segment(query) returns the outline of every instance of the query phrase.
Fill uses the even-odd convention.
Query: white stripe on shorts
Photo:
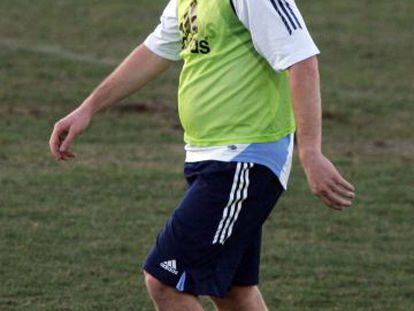
[[[223,211],[223,215],[221,219],[214,237],[213,244],[215,244],[220,240],[220,244],[224,244],[225,240],[230,237],[234,223],[236,221],[241,209],[243,201],[247,198],[247,190],[249,182],[249,169],[254,165],[251,163],[238,163],[234,177],[232,188],[230,194],[228,203]]]
[[[223,226],[228,214],[228,210],[229,208],[232,204],[234,200],[234,195],[239,185],[240,173],[242,163],[237,163],[236,171],[234,177],[232,186],[228,203],[223,211],[223,215],[216,232],[214,237],[213,244],[216,244],[220,235],[221,229],[222,231]]]
[[[223,244],[224,244],[225,240],[229,238],[231,236],[233,229],[233,227],[238,218],[239,214],[241,210],[242,206],[244,200],[247,199],[248,193],[248,189],[250,181],[249,174],[249,169],[253,167],[253,163],[249,163],[249,167],[246,171],[245,176],[245,186],[243,190],[243,198],[242,200],[238,202],[236,213],[228,229],[227,237],[220,242]]]

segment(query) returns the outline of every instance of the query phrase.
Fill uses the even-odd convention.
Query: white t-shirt
[[[307,29],[304,21],[296,5],[294,0],[232,0],[231,4],[235,13],[241,22],[250,32],[254,46],[258,53],[267,60],[274,70],[279,71],[285,70],[297,63],[320,53]],[[193,162],[213,160],[226,162],[233,161],[250,162],[267,166],[277,177],[286,189],[291,168],[293,147],[293,135],[289,135],[275,142],[206,147],[186,146],[186,162]],[[180,53],[182,46],[182,39],[179,32],[178,11],[177,0],[170,0],[161,17],[161,21],[152,34],[148,36],[144,43],[146,47],[159,56],[174,61],[180,60]]]
[[[304,21],[294,1],[292,0],[232,0],[232,5],[238,18],[250,32],[254,46],[259,54],[265,58],[276,71],[282,71],[287,69],[293,65],[312,56],[319,54],[319,51],[311,37],[307,29]],[[170,0],[161,17],[161,21],[152,34],[150,34],[144,43],[152,52],[164,58],[175,61],[180,60],[179,54],[181,50],[182,42],[179,31],[178,12],[177,0]]]

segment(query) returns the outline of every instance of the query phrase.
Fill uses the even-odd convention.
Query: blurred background
[[[142,41],[157,24],[166,0],[36,0],[0,0],[0,230],[1,234],[0,289],[0,310],[153,310],[141,280],[141,263],[160,229],[184,192],[182,165],[184,158],[182,134],[176,114],[176,88],[180,64],[122,104],[100,114],[89,129],[73,146],[78,158],[69,163],[57,163],[48,153],[48,138],[54,122],[77,106],[102,79],[113,70],[117,63]],[[272,310],[414,310],[414,193],[413,55],[414,2],[407,0],[380,0],[314,1],[296,0],[322,53],[320,59],[324,104],[324,151],[357,187],[358,197],[354,208],[342,213],[332,213],[311,196],[303,173],[296,158],[289,189],[265,227],[261,288]],[[213,310],[206,301],[207,310]]]

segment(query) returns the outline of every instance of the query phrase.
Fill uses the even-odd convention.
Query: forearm
[[[110,106],[116,103],[142,88],[146,84],[168,68],[172,62],[160,57],[152,52],[142,44],[135,49],[118,67],[118,68],[103,81],[80,106],[79,109],[83,110],[92,115],[103,108]]]
[[[308,155],[317,154],[321,153],[322,127],[322,114],[320,88],[320,82],[318,66],[318,62],[316,57],[312,57],[293,66],[289,71],[289,78],[294,112],[297,126],[297,140],[299,155],[302,161]]]

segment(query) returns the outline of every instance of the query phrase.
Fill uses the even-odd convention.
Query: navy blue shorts
[[[165,284],[175,288],[179,291],[195,295],[203,295],[223,297],[228,293],[232,286],[251,286],[258,285],[261,243],[262,226],[284,190],[277,177],[266,167],[258,164],[237,162],[204,161],[195,163],[186,163],[184,171],[188,184],[188,188],[182,201],[175,210],[165,226],[158,236],[155,244],[145,261],[144,270]]]

